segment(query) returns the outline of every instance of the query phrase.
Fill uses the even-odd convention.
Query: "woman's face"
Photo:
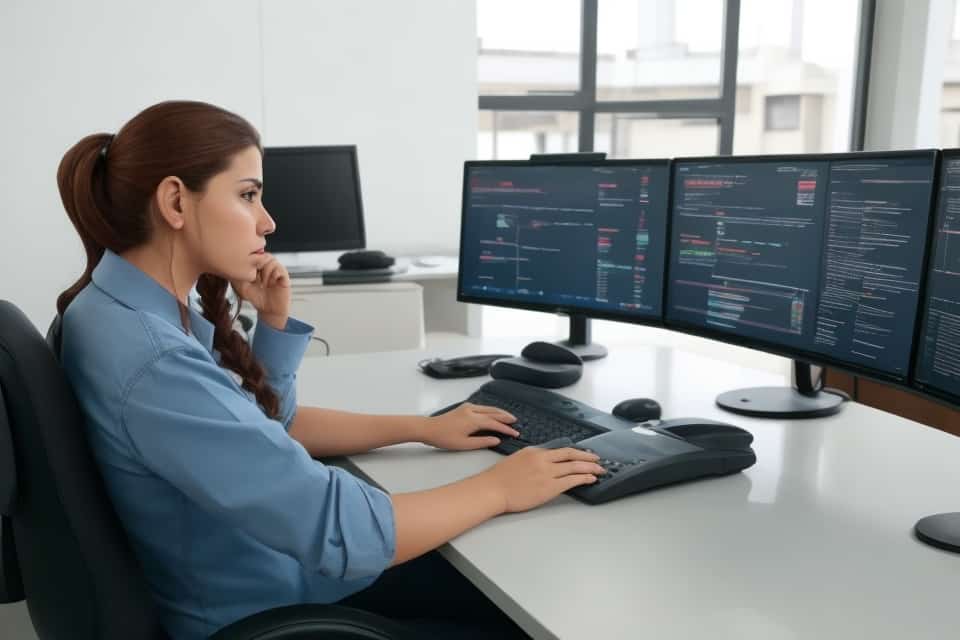
[[[193,233],[188,234],[205,272],[215,274],[230,280],[255,280],[258,268],[264,263],[265,236],[275,230],[276,225],[262,204],[262,158],[258,149],[252,146],[235,155],[227,169],[210,179],[203,193],[193,195],[194,223]]]

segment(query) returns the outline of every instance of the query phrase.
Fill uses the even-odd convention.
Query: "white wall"
[[[369,247],[399,252],[454,252],[458,248],[463,161],[476,156],[477,78],[475,2],[440,0],[345,0],[324,3],[313,0],[267,0],[263,5],[265,60],[265,142],[270,145],[357,143]]]
[[[395,251],[434,251],[456,249],[462,161],[476,154],[475,2],[363,0],[165,0],[160,3],[124,0],[3,0],[0,4],[0,177],[4,186],[0,222],[0,298],[13,300],[43,330],[53,316],[55,296],[75,280],[84,267],[81,245],[60,203],[54,178],[63,152],[87,133],[115,130],[144,107],[164,99],[206,100],[240,113],[263,131],[265,144],[358,144],[369,246]]]

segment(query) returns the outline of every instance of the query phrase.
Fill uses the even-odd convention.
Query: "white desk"
[[[783,421],[743,418],[719,411],[712,402],[718,392],[740,386],[787,383],[785,377],[663,347],[610,345],[610,357],[587,365],[583,379],[560,392],[606,410],[625,397],[657,397],[667,417],[698,415],[732,422],[754,432],[758,463],[744,473],[656,490],[592,507],[563,496],[535,511],[498,517],[446,544],[440,551],[535,638],[755,639],[759,640],[953,638],[960,634],[956,611],[960,582],[960,557],[923,545],[912,538],[912,525],[922,515],[960,509],[960,438],[851,402],[837,416],[809,421]],[[518,351],[528,340],[447,340],[440,349],[312,359],[300,371],[300,402],[371,413],[425,413],[465,397],[486,378],[435,381],[414,370],[421,357]],[[350,458],[359,470],[390,492],[414,491],[448,483],[478,472],[502,458],[489,450],[452,454],[409,443]]]

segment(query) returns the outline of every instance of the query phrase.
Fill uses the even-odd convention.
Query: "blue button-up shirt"
[[[318,463],[286,431],[296,411],[295,373],[308,344],[312,328],[292,318],[283,332],[260,323],[252,340],[252,349],[282,402],[279,420],[269,419],[229,371],[221,367],[212,344],[214,327],[196,311],[189,310],[189,334],[183,329],[177,300],[158,283],[120,256],[107,251],[93,274],[93,281],[70,303],[63,320],[62,363],[86,417],[89,440],[114,505],[139,558],[169,634],[176,639],[203,638],[227,624],[264,609],[301,602],[332,603],[370,584],[390,564],[395,552],[394,519],[390,497],[343,470]]]

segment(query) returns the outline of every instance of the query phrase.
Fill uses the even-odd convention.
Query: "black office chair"
[[[84,434],[81,411],[55,356],[36,329],[14,304],[0,300],[0,557],[0,604],[26,600],[33,626],[41,640],[167,640],[141,570],[109,500]],[[219,630],[211,640],[303,640],[307,639],[388,640],[407,637],[397,623],[363,611],[335,605],[295,605],[261,612]],[[48,338],[59,347],[59,328],[55,323]]]

